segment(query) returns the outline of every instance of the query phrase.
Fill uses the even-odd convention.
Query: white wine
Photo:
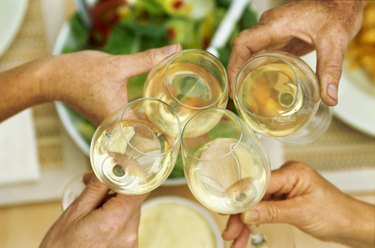
[[[186,154],[186,150],[183,154],[185,174],[187,179],[188,185],[194,196],[204,205],[208,208],[216,212],[224,214],[232,214],[242,212],[252,207],[260,201],[264,194],[268,180],[268,168],[260,154],[244,141],[239,141],[233,138],[217,138],[204,145],[191,155]]]
[[[182,125],[186,124],[187,120],[194,114],[200,110],[212,107],[225,108],[227,101],[227,92],[225,87],[219,82],[218,78],[202,66],[196,64],[184,62],[176,62],[171,64],[162,66],[152,73],[150,73],[148,80],[145,85],[144,92],[144,97],[150,97],[160,99],[169,105],[178,116]],[[197,136],[207,131],[219,120],[217,119],[206,119],[201,121],[189,136]],[[168,120],[169,116],[164,116],[162,112],[159,113],[161,119]]]
[[[239,94],[237,95],[236,104],[242,118],[257,132],[267,135],[279,137],[289,135],[295,132],[305,124],[306,114],[301,112],[305,100],[300,85],[296,80],[306,80],[306,78],[297,67],[293,67],[293,71],[289,65],[280,63],[273,63],[260,66],[250,72],[243,80],[242,86],[238,90]],[[238,106],[238,100],[242,102],[243,107]]]
[[[172,149],[173,145],[171,145],[166,136],[147,122],[139,120],[125,120],[121,122],[113,122],[109,125],[103,127],[99,127],[94,136],[94,143],[91,149],[91,161],[93,169],[98,178],[111,187],[111,189],[117,192],[127,194],[140,194],[148,192],[157,187],[166,179],[172,170],[178,154],[178,149]]]

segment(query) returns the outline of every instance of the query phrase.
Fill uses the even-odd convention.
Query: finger
[[[143,202],[146,198],[148,194],[138,195],[122,195],[118,194],[117,196],[107,201],[101,208],[104,211],[95,212],[95,213],[101,221],[103,228],[107,228],[114,229],[118,231],[123,234],[119,239],[122,243],[128,243],[136,242],[137,238],[137,233],[140,217],[140,208]]]
[[[117,196],[107,201],[102,208],[106,211],[102,211],[103,215],[103,221],[110,223],[116,223],[120,224],[125,222],[129,220],[133,214],[139,211],[140,207],[148,195],[149,194],[135,195],[127,195],[117,194]]]
[[[320,92],[322,101],[328,105],[333,106],[337,104],[338,100],[338,88],[340,79],[342,72],[342,68],[345,50],[345,46],[340,44],[340,42],[333,42],[328,39],[322,39],[316,44],[317,58],[317,75],[320,85]]]
[[[226,228],[223,232],[222,236],[224,240],[233,240],[237,238],[240,234],[245,225],[244,224],[241,219],[240,214],[234,214],[229,217]]]
[[[228,66],[228,75],[230,84],[232,89],[234,83],[235,77],[243,64],[252,56],[252,54],[267,47],[271,44],[272,40],[271,35],[271,30],[265,25],[257,25],[245,30],[238,34],[233,43],[232,50],[229,61]]]
[[[300,162],[291,160],[284,163],[280,168],[276,169],[271,172],[271,176],[269,182],[267,186],[266,193],[264,199],[268,199],[269,195],[276,195],[289,194],[295,186],[299,179],[299,175],[301,172],[302,167]]]
[[[289,53],[291,53],[297,56],[302,56],[314,50],[315,48],[313,45],[309,44],[308,43],[297,38],[293,38],[284,48],[283,50]]]
[[[99,206],[100,206],[103,200],[106,196],[109,190],[109,188],[105,185],[100,182],[95,176],[92,176],[88,182],[86,187],[79,197],[72,203],[68,209],[69,211],[73,212],[75,216],[82,216],[86,215],[95,209]]]
[[[305,194],[310,189],[309,176],[313,170],[302,163],[295,161],[288,161],[279,169],[272,172],[270,181],[267,190],[267,194],[283,195],[282,194],[287,195],[286,200],[273,201],[275,200],[267,201],[262,201],[255,207],[245,212],[240,216],[243,222],[247,224],[274,223],[283,222],[292,224],[299,219],[294,217],[300,215],[300,209],[298,205],[298,200],[293,200],[293,198],[300,194]]]
[[[294,224],[293,221],[298,214],[299,213],[294,210],[299,207],[294,205],[296,204],[289,201],[262,201],[255,207],[241,214],[241,218],[244,223],[248,225],[252,224],[275,223],[285,223]]]
[[[269,200],[270,195],[271,196],[283,194],[287,194],[291,189],[293,187],[293,183],[295,180],[292,174],[286,174],[283,172],[285,171],[280,168],[271,172],[271,176],[268,184],[267,187],[265,195],[263,199],[265,200]]]
[[[123,55],[122,57],[127,59],[124,60],[127,76],[133,76],[141,74],[149,71],[155,66],[162,60],[166,57],[176,52],[181,50],[182,48],[180,44],[172,44],[174,45],[167,46],[160,48],[151,49],[146,51],[131,55]],[[131,63],[129,68],[129,59]]]
[[[86,185],[91,181],[89,180],[94,180],[91,178],[95,177],[95,174],[91,172],[84,174],[83,179],[84,184]]]
[[[116,239],[116,243],[114,243],[114,247],[136,247],[138,243],[138,235],[140,219],[140,209],[138,208],[127,220],[123,220],[120,224],[119,228],[121,228],[119,234]]]
[[[250,235],[250,231],[249,229],[245,224],[240,234],[234,241],[232,244],[232,248],[236,248],[247,247],[247,245]]]

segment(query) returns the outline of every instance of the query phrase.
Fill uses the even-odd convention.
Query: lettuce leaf
[[[142,51],[152,48],[159,47],[166,45],[168,41],[166,37],[166,30],[163,26],[151,23],[141,23],[132,21],[122,20],[113,29],[104,48],[105,52],[113,54],[131,54]]]

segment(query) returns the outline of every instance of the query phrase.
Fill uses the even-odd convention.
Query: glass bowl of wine
[[[331,122],[332,116],[332,112],[325,104],[321,103],[320,98],[318,79],[308,64],[298,57],[285,52],[275,51],[273,52],[267,52],[253,57],[244,64],[237,75],[234,86],[234,102],[239,114],[246,122],[249,126],[259,134],[278,138],[285,142],[292,143],[310,143],[316,139],[327,130]]]

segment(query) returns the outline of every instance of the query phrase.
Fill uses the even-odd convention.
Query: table
[[[0,207],[0,248],[11,247],[37,247],[48,229],[60,215],[62,210],[59,199],[58,200],[46,201]],[[66,16],[68,16],[74,9],[74,0],[55,0],[51,1],[45,0],[30,0],[29,5],[30,10],[30,15],[37,15],[34,13],[43,13],[45,18],[48,18],[48,26],[45,22],[46,37],[44,42],[39,48],[38,53],[34,54],[35,57],[47,55],[51,49],[59,27]],[[297,229],[293,228],[296,240],[296,247],[311,248],[315,247],[328,248],[339,248],[344,246],[332,243],[323,242],[303,233]],[[60,130],[59,137],[67,137],[66,133],[61,131],[61,124],[58,123],[53,105],[48,104],[34,109],[34,116],[42,115],[48,112],[50,114],[48,117],[54,116],[53,121],[39,123],[38,129],[45,129],[46,125],[51,125]],[[173,195],[185,197],[194,200],[186,185],[182,186],[164,186],[157,189],[151,193],[150,198],[165,195]],[[351,192],[354,197],[373,203],[375,203],[375,191],[359,192]],[[218,214],[212,213],[222,231],[225,227],[227,217]],[[287,147],[287,156],[292,157],[296,147]],[[53,160],[47,157],[44,162],[47,164]],[[312,154],[305,150],[299,153],[300,154]],[[61,7],[65,7],[64,13],[61,13]],[[51,8],[52,5],[57,7]]]
[[[62,211],[60,201],[53,201],[49,202],[45,202],[32,204],[12,206],[3,208],[0,208],[0,248],[37,247],[40,243],[47,231],[59,216]],[[334,243],[320,241],[304,233],[293,227],[293,231],[297,248],[345,248],[346,246]],[[149,196],[150,199],[158,196],[171,195],[185,197],[192,200],[195,200],[186,186],[165,186],[157,189]],[[375,193],[365,194],[357,193],[353,197],[375,204]],[[212,213],[220,228],[220,230],[224,230],[226,224],[227,216],[223,216],[218,214]],[[229,247],[229,243],[225,244]]]

